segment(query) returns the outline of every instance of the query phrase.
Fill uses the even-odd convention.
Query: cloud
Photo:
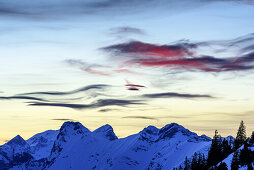
[[[108,76],[112,75],[112,72],[104,71],[99,71],[98,68],[109,68],[107,67],[102,65],[96,64],[89,64],[85,62],[81,61],[83,60],[68,59],[68,60],[63,61],[71,66],[77,67],[81,70],[86,72],[90,74],[98,75],[103,76]]]
[[[26,96],[12,96],[6,97],[0,96],[0,100],[11,100],[15,99],[22,100],[28,100],[43,101],[48,101],[46,100],[41,98]]]
[[[170,116],[157,117],[160,118],[165,118],[178,119],[182,119],[191,118],[191,116],[178,116],[168,115]]]
[[[66,107],[76,109],[91,109],[98,108],[106,106],[120,106],[124,107],[132,105],[139,105],[146,104],[139,100],[128,100],[110,99],[100,99],[90,104],[75,104],[61,103],[37,102],[30,102],[29,106],[49,106]]]
[[[181,41],[168,45],[162,45],[140,42],[142,41],[132,41],[124,43],[118,44],[113,45],[101,48],[104,51],[110,53],[115,60],[119,60],[121,63],[121,65],[136,67],[157,67],[166,68],[172,71],[174,70],[187,71],[215,72],[245,71],[254,69],[254,49],[252,44],[254,43],[254,34],[251,34],[231,40],[219,41],[193,42],[185,41]],[[205,54],[201,49],[207,48],[214,54],[212,55]],[[227,55],[226,57],[216,57],[214,56]],[[230,54],[224,54],[230,50],[231,56],[228,56]]]
[[[122,0],[65,0],[58,1],[46,0],[24,0],[20,1],[16,0],[2,0],[0,3],[0,12],[1,16],[34,20],[42,19],[46,20],[59,19],[67,19],[71,16],[92,16],[90,15],[99,16],[117,16],[116,13],[120,15],[137,13],[142,12],[149,12],[153,9],[167,10],[168,12],[173,13],[171,12],[177,13],[184,12],[189,9],[195,9],[203,5],[216,2],[216,1],[204,0],[191,0],[193,1],[185,0],[180,1],[174,0],[135,0],[130,0],[126,1]],[[249,4],[254,4],[247,0],[227,0],[229,1],[221,0],[216,0],[218,1],[231,2],[235,2]]]
[[[159,120],[157,118],[144,116],[126,116],[121,118],[125,119],[127,118],[131,119],[129,118],[134,119],[144,119],[155,120]]]
[[[108,87],[109,87],[109,85],[101,84],[93,84],[95,85],[91,85],[85,86],[81,88],[71,91],[64,92],[56,91],[39,92],[24,93],[20,95],[50,95],[54,96],[69,95],[78,93],[91,90],[95,89],[98,90],[103,90]]]
[[[127,87],[127,90],[134,91],[138,91],[142,88],[146,88],[147,87],[143,85],[133,84],[129,83],[126,79],[127,83],[125,86]]]
[[[112,28],[109,30],[109,34],[112,36],[117,36],[115,37],[120,38],[131,35],[146,35],[145,31],[141,30],[142,29],[131,27],[127,27],[128,26],[124,27],[118,27]]]
[[[140,97],[151,98],[215,98],[209,95],[192,94],[187,94],[179,93],[166,92],[168,93],[161,93],[145,94]]]
[[[88,73],[102,76],[109,76],[112,74],[108,73],[107,73],[100,71],[93,70],[91,67],[85,67],[87,68],[82,68],[80,69]]]
[[[19,18],[30,19],[34,20],[39,19],[48,19],[46,20],[52,19],[67,18],[71,16],[92,16],[90,15],[98,16],[102,16],[111,15],[118,16],[114,13],[118,13],[122,15],[140,11],[149,10],[146,8],[152,7],[152,4],[161,4],[154,1],[147,1],[131,0],[127,1],[119,0],[63,0],[59,1],[43,0],[35,0],[37,1],[29,0],[22,0],[22,2],[15,0],[2,0],[0,3],[0,14],[3,16]]]
[[[69,59],[67,60],[63,61],[71,66],[73,66],[79,68],[81,70],[86,72],[90,74],[101,76],[111,76],[115,74],[140,74],[140,73],[133,71],[130,70],[125,68],[119,68],[115,69],[110,66],[106,66],[97,64],[89,64],[81,60]]]
[[[0,143],[7,143],[9,141],[11,141],[3,138],[0,138]]]
[[[114,53],[115,55],[122,54],[131,54],[145,56],[152,56],[167,57],[165,58],[172,57],[183,57],[187,55],[192,55],[192,52],[189,50],[192,48],[196,48],[196,45],[194,44],[184,43],[172,45],[158,45],[147,43],[142,42],[138,41],[130,41],[130,42],[119,44],[113,45],[106,47],[102,48],[102,50]]]
[[[112,109],[106,108],[108,109],[103,109],[97,110],[100,112],[107,112],[119,110],[120,109]]]
[[[57,118],[56,119],[52,119],[50,120],[61,121],[76,121],[72,119]]]
[[[129,74],[133,74],[137,75],[138,74],[142,74],[134,71],[132,71],[128,69],[117,69],[112,71],[115,73],[120,73]]]

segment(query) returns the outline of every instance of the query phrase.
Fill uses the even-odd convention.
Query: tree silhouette
[[[245,141],[244,147],[240,152],[239,158],[240,162],[240,164],[241,166],[253,164],[251,163],[254,162],[254,151],[251,151],[248,147],[247,141],[246,143]]]
[[[250,142],[249,140],[250,145],[253,145],[254,143],[254,132],[253,130],[251,137],[250,138]]]
[[[184,170],[189,170],[190,169],[189,160],[187,158],[187,156],[186,156],[184,164],[185,168],[184,166]]]
[[[241,121],[240,124],[237,134],[235,141],[235,147],[234,145],[235,150],[237,149],[242,145],[243,145],[246,140],[246,128],[243,121]]]
[[[219,135],[217,130],[215,130],[215,135],[214,135],[210,149],[208,153],[207,163],[209,167],[215,165],[216,165],[222,160],[223,156],[222,149],[222,145],[221,136]]]
[[[218,170],[228,170],[227,164],[224,162],[220,163],[220,165],[215,169]]]

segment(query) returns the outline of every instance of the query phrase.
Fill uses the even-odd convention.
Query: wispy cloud
[[[45,101],[43,102],[47,101],[49,101],[41,98],[28,96],[10,96],[6,97],[0,96],[0,100],[16,100],[14,99],[18,100],[16,99],[21,100],[30,100],[41,101]]]
[[[126,119],[142,119],[155,120],[159,120],[157,118],[145,116],[126,116],[121,118]]]
[[[0,138],[0,139],[0,143],[7,143],[9,141],[11,141],[6,139]]]
[[[87,91],[95,89],[96,90],[103,90],[108,87],[109,87],[109,85],[101,84],[95,84],[93,85],[85,86],[81,88],[71,91],[62,92],[58,91],[54,91],[38,92],[33,92],[20,94],[23,95],[50,95],[54,96],[69,95],[73,94]]]
[[[134,71],[132,71],[128,69],[119,67],[115,68],[111,67],[113,66],[108,66],[96,64],[89,64],[81,60],[69,59],[67,60],[64,61],[64,62],[71,66],[79,68],[81,70],[86,72],[90,74],[101,76],[111,76],[115,74],[141,74]]]
[[[54,118],[56,119],[52,119],[50,120],[61,121],[76,121],[72,119],[58,118]]]
[[[219,41],[193,42],[179,41],[178,43],[174,43],[170,45],[161,45],[141,42],[139,41],[132,41],[125,43],[117,44],[108,46],[101,49],[114,55],[117,56],[117,60],[122,60],[121,65],[142,67],[158,67],[167,68],[171,70],[197,71],[208,72],[218,72],[241,71],[251,70],[254,69],[254,49],[252,44],[254,43],[254,34],[249,34],[249,35],[231,40]],[[222,53],[229,49],[233,49],[238,52],[232,52],[232,56],[226,57],[215,57],[218,55],[226,55]],[[203,48],[208,48],[212,51],[214,55],[203,54],[202,50],[199,50]],[[219,51],[218,49],[214,50],[214,46],[219,46]]]
[[[149,98],[214,98],[214,97],[210,95],[194,94],[178,93],[168,92],[166,93],[160,93],[146,94],[142,95],[142,97]]]
[[[66,107],[76,109],[89,109],[100,108],[106,106],[119,106],[126,107],[132,105],[141,105],[146,104],[139,100],[129,100],[111,99],[100,99],[90,104],[75,104],[61,103],[37,102],[30,102],[29,106],[51,106],[62,107]]]
[[[100,112],[107,112],[119,110],[120,109],[115,109],[105,108],[107,109],[103,109],[97,110]]]
[[[109,76],[113,74],[107,71],[101,71],[97,69],[106,68],[108,67],[102,65],[96,64],[90,64],[85,62],[81,60],[71,59],[67,59],[69,60],[65,60],[64,62],[71,66],[79,68],[79,69],[88,73],[102,76]]]
[[[132,27],[124,26],[126,27],[115,27],[110,29],[109,32],[110,36],[115,36],[117,38],[122,38],[133,35],[146,35],[145,31],[141,29]]]
[[[35,0],[37,1],[29,0],[18,1],[14,0],[2,0],[0,3],[0,14],[6,17],[19,18],[34,20],[42,19],[46,20],[63,18],[67,18],[71,16],[87,16],[96,15],[94,16],[103,15],[112,15],[117,13],[121,15],[128,14],[135,12],[141,12],[148,11],[156,6],[160,6],[163,10],[174,11],[174,9],[178,9],[177,12],[183,12],[189,9],[194,9],[202,5],[210,3],[214,3],[217,1],[201,0],[194,0],[190,1],[188,0],[184,0],[180,2],[176,0],[167,0],[169,1],[161,0],[148,0],[150,1],[142,0],[131,0],[127,1],[119,0],[94,0],[96,1],[70,0],[55,1],[47,0]],[[218,1],[243,3],[253,5],[253,2],[249,0],[227,0],[229,1],[221,0],[216,0]],[[183,1],[185,5],[183,7]]]

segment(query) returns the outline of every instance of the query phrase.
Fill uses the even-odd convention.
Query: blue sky
[[[69,119],[82,122],[91,130],[107,123],[118,129],[116,133],[120,136],[125,136],[138,131],[150,124],[160,127],[172,122],[176,122],[201,134],[213,135],[215,127],[223,135],[233,135],[241,119],[245,121],[248,128],[253,129],[253,94],[254,90],[253,73],[253,26],[254,8],[253,1],[215,1],[211,2],[207,0],[179,1],[172,0],[144,1],[132,0],[127,2],[119,0],[100,0],[94,1],[84,0],[42,1],[38,0],[34,1],[0,0],[0,7],[0,100],[0,132],[2,141],[12,138],[18,133],[25,137],[29,137],[33,134],[48,129],[56,129],[63,123],[60,119]],[[53,92],[70,92],[63,95],[27,94],[23,93],[44,92]],[[132,84],[146,86],[134,91],[126,87],[126,79]],[[104,85],[100,88],[93,88],[86,91],[76,92],[82,87],[98,85]],[[171,63],[166,65],[158,65],[158,61]],[[168,61],[168,57],[173,57],[173,61]]]

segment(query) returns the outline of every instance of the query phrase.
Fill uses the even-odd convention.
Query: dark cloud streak
[[[159,120],[157,118],[144,116],[124,116],[126,117],[122,117],[122,119],[127,119],[125,118],[132,119],[142,119],[155,120]]]
[[[76,90],[64,92],[54,91],[42,92],[38,92],[24,93],[20,95],[50,95],[54,96],[69,95],[78,93],[83,92],[94,89],[99,90],[103,90],[108,87],[109,87],[109,85],[101,84],[94,84],[96,85],[91,85],[80,88]]]
[[[48,101],[46,100],[41,98],[26,96],[12,96],[6,97],[0,96],[0,100],[11,100],[15,99],[24,100],[28,100],[43,101]]]
[[[168,93],[161,93],[145,94],[140,97],[151,98],[215,98],[210,95],[193,94],[188,94],[178,93],[166,92]]]
[[[57,103],[33,102],[30,103],[29,106],[51,106],[64,107],[76,109],[91,109],[98,108],[106,106],[120,106],[125,107],[131,105],[139,105],[146,104],[139,100],[128,100],[110,99],[100,99],[93,103],[89,104],[75,104],[61,103]]]

